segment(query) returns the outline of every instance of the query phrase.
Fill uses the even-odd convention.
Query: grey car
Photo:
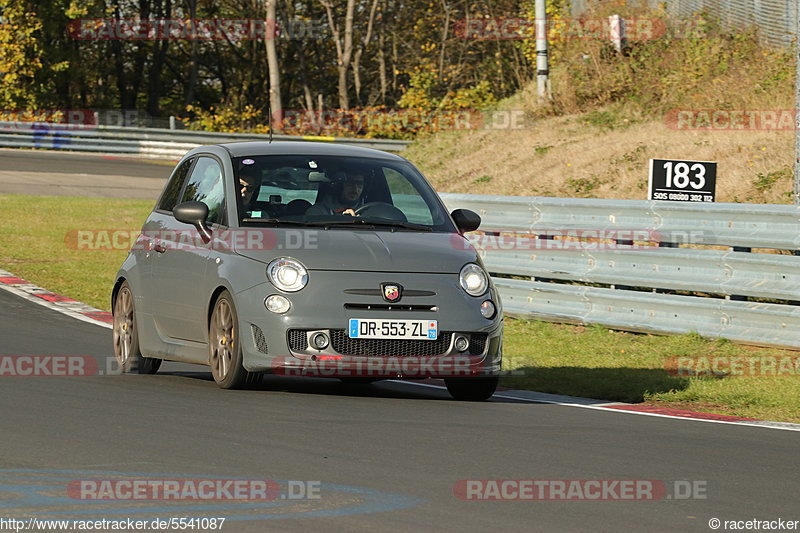
[[[494,394],[501,366],[503,325],[501,301],[477,253],[463,233],[478,229],[480,216],[462,208],[449,213],[439,197],[418,170],[403,157],[375,150],[325,143],[293,142],[243,142],[199,147],[186,154],[173,171],[155,207],[116,276],[112,294],[114,350],[119,364],[128,372],[155,373],[163,360],[209,365],[215,382],[224,389],[255,385],[265,373],[293,376],[332,377],[359,384],[389,378],[413,379],[442,378],[454,399],[482,400]]]

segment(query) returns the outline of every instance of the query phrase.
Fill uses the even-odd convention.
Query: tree
[[[270,127],[279,132],[282,130],[283,111],[282,104],[280,82],[280,64],[278,58],[276,44],[276,31],[277,25],[276,8],[277,0],[266,0],[266,28],[265,41],[269,75],[269,98],[271,110],[270,123]]]
[[[36,34],[42,27],[42,23],[35,12],[28,11],[23,0],[0,0],[0,16],[2,20],[0,28],[0,107],[6,110],[34,110],[39,102],[35,78],[43,65],[39,56],[40,46]]]
[[[331,31],[333,35],[336,50],[337,60],[339,107],[343,110],[349,110],[349,99],[347,81],[347,73],[350,68],[353,52],[353,30],[355,6],[355,0],[347,0],[345,14],[344,28],[340,27],[336,20],[333,4],[331,0],[320,0],[320,3],[325,7]]]

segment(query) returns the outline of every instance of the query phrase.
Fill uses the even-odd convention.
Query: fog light
[[[324,333],[315,333],[311,338],[311,342],[312,346],[318,350],[325,349],[329,345],[329,341],[328,336]]]
[[[266,308],[270,311],[277,314],[282,314],[287,312],[291,307],[291,303],[289,299],[281,295],[271,295],[266,298],[264,303]]]
[[[464,335],[460,335],[456,337],[454,344],[456,351],[463,352],[467,350],[469,346],[469,340]]]
[[[481,305],[480,309],[481,313],[485,318],[490,319],[495,315],[496,308],[492,301],[486,299]]]

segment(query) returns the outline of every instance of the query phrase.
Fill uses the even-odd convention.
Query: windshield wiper
[[[320,226],[332,226],[345,225],[350,226],[355,225],[369,227],[381,226],[431,232],[433,229],[427,226],[397,221],[377,221],[373,219],[366,219],[358,217],[352,217],[329,221],[319,221],[309,222],[309,224]]]
[[[372,221],[371,224],[385,226],[393,227],[397,227],[407,229],[423,231],[431,232],[433,231],[431,227],[423,225],[410,223],[406,222],[378,222]]]
[[[298,221],[296,220],[285,220],[274,218],[265,219],[257,218],[248,218],[242,219],[242,224],[277,224],[310,227],[353,226],[370,227],[380,226],[430,232],[433,231],[429,226],[397,221],[379,221],[355,217],[349,217],[333,220]]]
[[[278,219],[274,218],[265,219],[257,218],[243,218],[242,223],[276,224],[283,224],[288,225],[303,226],[307,227],[311,226],[315,226],[316,224],[307,221],[285,220]]]

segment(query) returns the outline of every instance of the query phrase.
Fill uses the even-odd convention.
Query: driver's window
[[[192,171],[181,201],[199,201],[205,203],[209,209],[209,215],[206,221],[210,224],[214,223],[223,224],[224,220],[225,199],[223,175],[222,169],[218,161],[210,157],[199,157]]]
[[[406,216],[408,222],[417,224],[430,225],[433,223],[430,209],[427,205],[417,189],[409,182],[407,178],[400,173],[390,168],[384,168],[383,171],[392,199],[392,203],[402,211]]]

